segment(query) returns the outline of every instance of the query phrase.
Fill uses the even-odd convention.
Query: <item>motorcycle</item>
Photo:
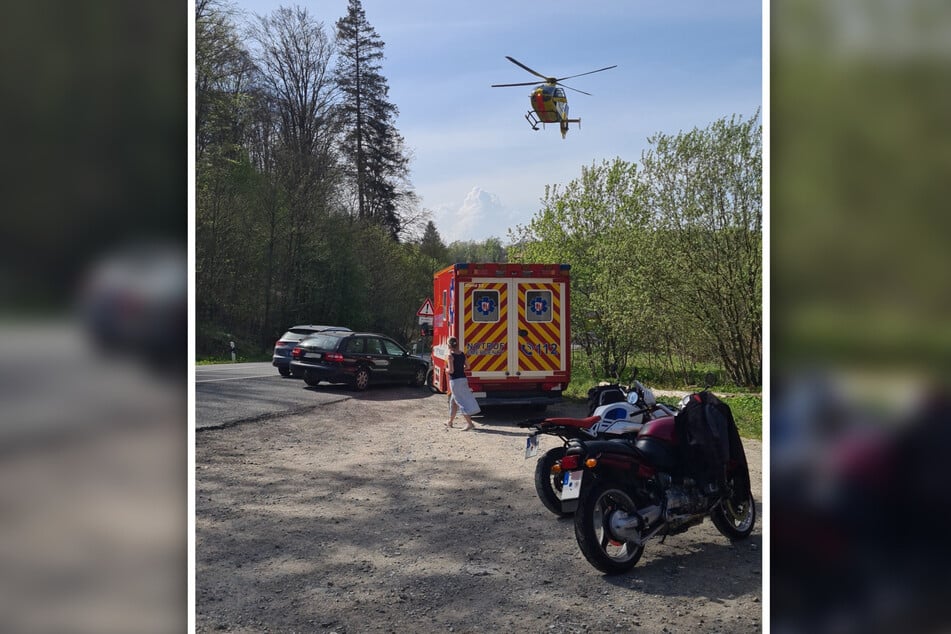
[[[583,438],[635,438],[645,421],[675,414],[675,410],[664,404],[657,402],[652,391],[633,379],[630,388],[614,384],[592,388],[589,392],[589,401],[592,405],[588,417],[582,418],[557,417],[527,420],[518,424],[522,427],[530,427],[535,430],[526,440],[525,459],[537,456],[540,434],[555,436],[562,440],[562,445],[548,450],[537,460],[534,476],[536,493],[545,507],[555,515],[566,516],[572,514],[563,510],[561,502],[562,474],[553,472],[553,468],[564,456],[569,440]],[[600,402],[607,402],[601,406],[596,404]],[[623,395],[623,402],[617,399]]]
[[[719,532],[731,540],[745,539],[752,533],[756,515],[745,454],[729,408],[708,391],[686,396],[676,416],[666,416],[646,422],[634,439],[570,439],[564,455],[552,469],[562,475],[562,513],[574,513],[575,535],[581,552],[596,569],[609,574],[623,573],[637,564],[648,540],[684,532],[709,516]]]

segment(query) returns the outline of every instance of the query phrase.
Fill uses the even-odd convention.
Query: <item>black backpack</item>
[[[675,429],[684,449],[685,473],[696,480],[701,487],[724,484],[727,468],[731,461],[736,462],[738,476],[734,481],[735,486],[745,490],[749,489],[748,467],[739,434],[730,408],[708,390],[691,395],[687,404],[675,416]]]

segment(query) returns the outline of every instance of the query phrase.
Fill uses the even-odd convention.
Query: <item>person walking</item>
[[[456,337],[450,337],[448,341],[449,351],[447,358],[447,369],[450,380],[450,416],[448,421],[445,425],[447,429],[453,427],[457,412],[461,412],[467,424],[463,431],[469,431],[475,427],[471,417],[480,412],[480,408],[469,386],[465,372],[468,368],[465,354],[458,349],[458,341]]]

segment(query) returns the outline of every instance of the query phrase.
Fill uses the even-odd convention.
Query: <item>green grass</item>
[[[757,395],[726,396],[722,399],[731,409],[740,434],[744,438],[762,440],[762,397]]]
[[[229,354],[228,356],[208,356],[204,357],[200,356],[195,361],[195,365],[208,365],[233,363]],[[249,356],[243,355],[236,355],[236,359],[234,363],[263,362],[272,360],[272,354],[262,354]]]

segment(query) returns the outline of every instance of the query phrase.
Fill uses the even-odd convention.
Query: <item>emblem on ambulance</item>
[[[530,303],[529,309],[534,313],[539,316],[546,314],[548,311],[548,302],[544,298],[540,297],[535,297]]]
[[[481,296],[476,303],[476,308],[478,312],[485,316],[492,314],[495,310],[496,306],[495,300],[488,296]]]

